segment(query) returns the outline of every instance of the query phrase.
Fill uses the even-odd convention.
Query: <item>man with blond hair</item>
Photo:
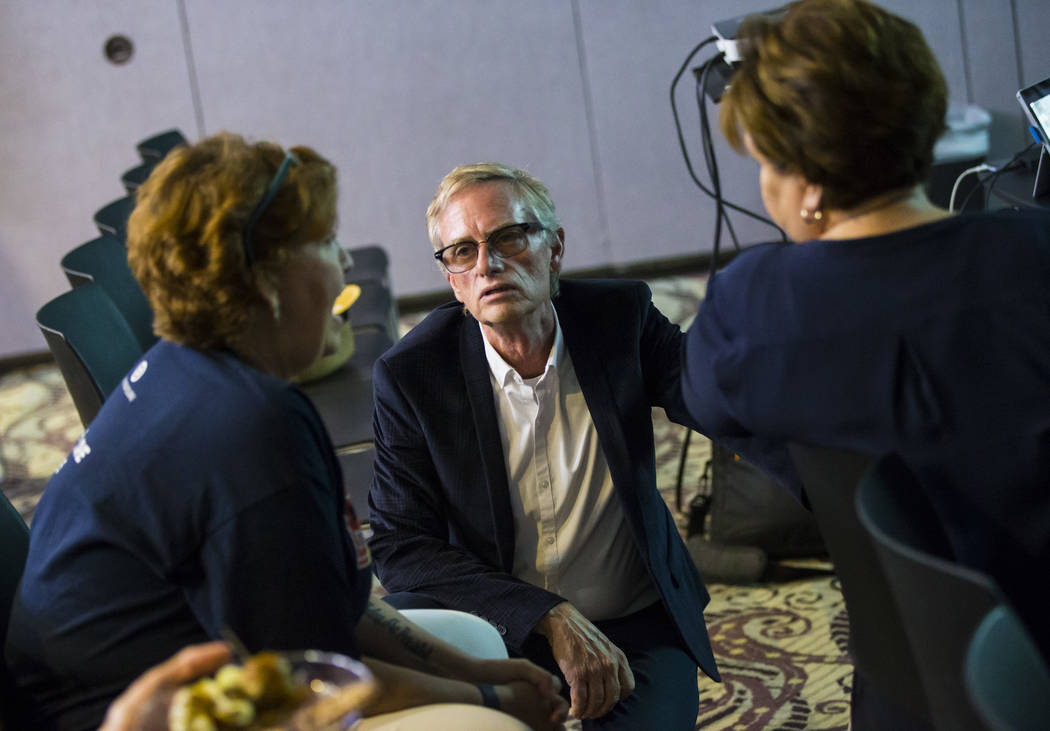
[[[648,287],[640,282],[601,280],[559,281],[566,240],[546,186],[528,174],[497,163],[457,167],[444,178],[426,214],[435,257],[458,301],[438,308],[378,361],[374,370],[376,463],[371,497],[372,548],[378,574],[396,607],[447,607],[479,614],[499,630],[512,654],[523,655],[564,677],[574,713],[589,728],[694,728],[698,704],[697,667],[719,680],[701,610],[709,598],[656,486],[651,406],[663,406],[672,420],[696,427],[683,408],[679,384],[682,332],[654,307]]]

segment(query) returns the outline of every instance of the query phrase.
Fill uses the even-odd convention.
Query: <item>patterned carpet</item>
[[[57,367],[53,365],[40,365],[0,375],[0,485],[4,493],[28,522],[49,476],[57,469],[84,430]]]
[[[704,612],[724,682],[718,685],[701,676],[699,683],[701,698],[697,727],[719,731],[744,731],[848,728],[851,666],[845,651],[848,625],[838,580],[830,576],[797,581],[736,586],[709,584],[712,600]],[[29,522],[48,476],[57,468],[83,430],[56,366],[43,365],[0,374],[0,488]],[[653,412],[657,449],[658,486],[683,531],[687,517],[675,510],[675,484],[685,429],[669,422],[659,408]],[[672,320],[688,328],[703,292],[705,277],[696,274],[650,281],[657,306]],[[683,506],[695,493],[710,449],[705,439],[693,435],[683,476]],[[401,318],[404,330],[420,319],[418,315]]]

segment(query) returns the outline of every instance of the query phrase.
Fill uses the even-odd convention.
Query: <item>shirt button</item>
[[[504,625],[500,624],[499,623],[496,627],[496,628],[500,635],[506,635],[507,629]]]
[[[549,546],[555,543],[555,538],[553,537],[550,537],[546,538],[546,542]]]

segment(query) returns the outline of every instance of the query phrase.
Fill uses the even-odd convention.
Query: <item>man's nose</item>
[[[503,259],[497,255],[494,251],[492,251],[487,243],[482,243],[478,245],[478,259],[475,266],[480,274],[487,274],[493,271],[501,271],[503,268]]]

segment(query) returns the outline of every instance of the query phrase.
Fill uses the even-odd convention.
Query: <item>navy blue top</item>
[[[736,450],[771,469],[789,488],[800,490],[784,446],[791,440],[878,454],[898,451],[919,476],[945,523],[960,560],[994,575],[1039,635],[1045,651],[1050,647],[1050,625],[1044,618],[1050,603],[1050,583],[1045,580],[1050,553],[1050,213],[1001,211],[958,216],[895,233],[858,240],[760,245],[743,253],[712,281],[687,339],[683,387],[687,406],[713,439],[728,437]]]
[[[258,371],[226,352],[204,352],[162,341],[149,350],[112,395],[46,488],[33,520],[26,571],[13,609],[6,649],[8,664],[39,715],[32,728],[97,729],[109,702],[141,672],[188,644],[219,638],[222,625],[231,626],[250,650],[314,648],[358,655],[353,629],[367,602],[371,580],[368,554],[358,555],[344,519],[343,483],[331,442],[313,406],[297,387]]]

